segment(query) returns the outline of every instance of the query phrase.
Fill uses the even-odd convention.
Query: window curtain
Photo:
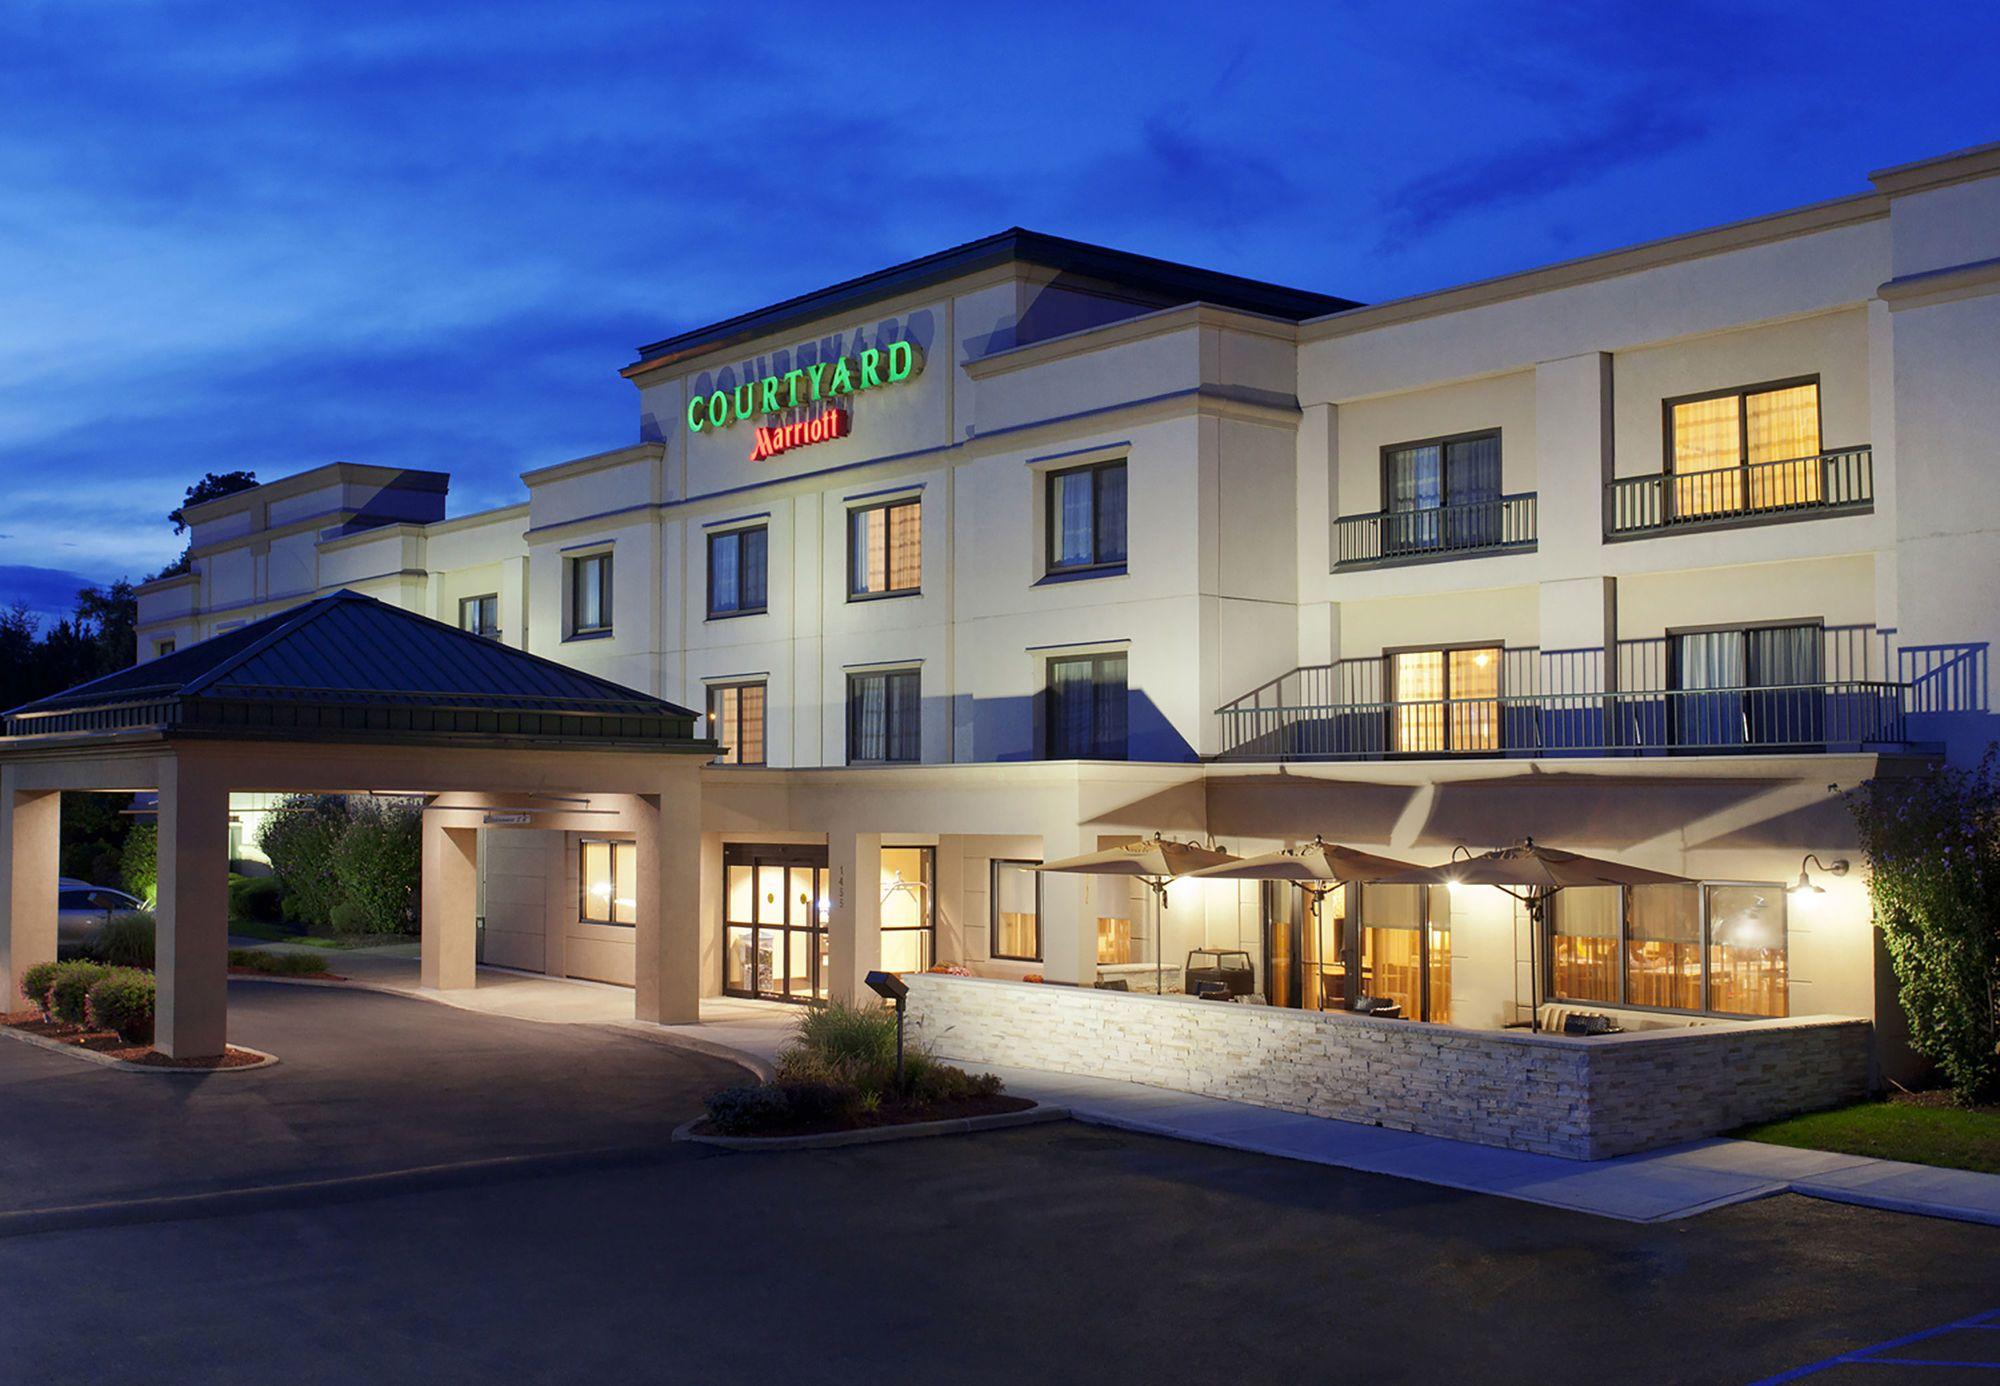
[[[1057,477],[1057,501],[1060,513],[1057,564],[1063,566],[1085,565],[1094,561],[1093,548],[1095,525],[1093,514],[1093,474],[1088,471],[1074,471]]]
[[[887,759],[888,697],[888,680],[882,675],[870,675],[856,679],[853,696],[850,759],[872,761]]]
[[[733,534],[713,536],[710,541],[711,587],[711,609],[718,612],[730,612],[739,609],[738,535]]]
[[[1703,515],[1741,510],[1743,498],[1741,465],[1740,399],[1735,395],[1675,404],[1672,410],[1672,462],[1675,510],[1680,515]]]
[[[1619,952],[1623,913],[1623,892],[1615,886],[1569,888],[1557,894],[1554,904],[1551,957],[1552,994],[1563,999],[1616,1004],[1621,1000]]]
[[[1124,562],[1127,556],[1127,469],[1123,463],[1098,469],[1095,503],[1095,560],[1100,563]]]
[[[903,672],[887,676],[886,703],[888,760],[911,762],[920,760],[920,704],[919,675],[913,672]]]
[[[1423,651],[1397,654],[1390,657],[1392,745],[1397,752],[1416,753],[1443,750],[1445,745],[1445,720],[1444,697],[1445,657],[1442,651]]]
[[[1774,690],[1747,694],[1749,738],[1753,743],[1771,745],[1816,745],[1825,741],[1824,632],[1817,624],[1754,628],[1744,633],[1746,653],[1746,682],[1749,688]]]
[[[759,528],[743,532],[740,536],[740,550],[737,561],[739,601],[740,609],[753,610],[765,608],[767,599],[767,562],[768,534],[766,530]]]
[[[1094,675],[1092,690],[1092,709],[1093,729],[1091,754],[1098,759],[1124,759],[1126,755],[1127,733],[1127,662],[1124,656],[1099,659]]]
[[[1456,548],[1476,548],[1498,544],[1501,539],[1501,491],[1500,440],[1495,434],[1456,441],[1446,445],[1445,486],[1445,546]]]
[[[1626,956],[1626,998],[1629,1004],[1687,1010],[1701,1009],[1700,903],[1697,886],[1689,885],[1635,886],[1628,891],[1629,915]]]
[[[1673,700],[1676,742],[1690,747],[1740,745],[1747,737],[1741,691],[1747,684],[1745,632],[1735,631],[1683,633],[1673,638],[1674,688],[1681,690]]]
[[[1050,759],[1084,758],[1090,756],[1093,697],[1090,661],[1081,659],[1051,661],[1049,668],[1049,704],[1047,735]]]
[[[1779,508],[1819,502],[1823,497],[1818,385],[1814,383],[1750,394],[1745,401],[1745,425],[1748,450],[1750,505],[1754,508]]]
[[[888,526],[889,558],[889,590],[907,590],[921,585],[921,517],[919,504],[912,502],[891,507],[884,513]]]
[[[1442,445],[1432,444],[1394,450],[1387,455],[1386,500],[1381,546],[1385,554],[1436,548],[1442,540],[1437,513],[1445,499],[1444,459]]]

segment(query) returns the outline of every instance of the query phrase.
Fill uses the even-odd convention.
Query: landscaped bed
[[[115,1031],[46,1020],[39,1011],[27,1010],[0,1015],[0,1026],[122,1062],[150,1067],[177,1069],[210,1069],[243,1067],[268,1062],[265,1055],[231,1045],[221,1058],[178,1059],[159,1053],[150,1043],[127,1040]]]
[[[119,1063],[174,1070],[213,1070],[271,1063],[270,1056],[231,1045],[218,1057],[183,1059],[163,1055],[153,1048],[157,985],[150,967],[108,964],[88,958],[34,964],[23,971],[18,990],[31,1009],[0,1014],[0,1026],[42,1044],[78,1049]],[[141,951],[134,940],[129,951],[151,963],[151,929],[148,923]],[[263,954],[288,972],[300,970],[284,955]],[[324,960],[308,955],[300,960],[310,971],[324,972]]]
[[[1948,1093],[1903,1094],[1745,1128],[1733,1134],[1741,1138],[1794,1147],[1990,1173],[2000,1173],[2000,1106],[1959,1106]]]
[[[707,1100],[708,1118],[692,1127],[694,1135],[742,1138],[791,1138],[1005,1115],[1034,1109],[1034,1101],[1004,1094],[997,1075],[971,1073],[938,1060],[920,1046],[905,1053],[898,1082],[896,1018],[882,1007],[835,1003],[809,1007],[800,1013],[795,1035],[779,1056],[775,1080],[721,1089]]]

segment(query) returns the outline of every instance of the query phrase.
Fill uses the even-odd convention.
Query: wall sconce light
[[[1850,868],[1848,859],[1837,859],[1830,863],[1823,862],[1817,855],[1808,853],[1803,860],[1798,879],[1787,888],[1787,894],[1794,898],[1823,894],[1825,888],[1814,883],[1807,870],[1807,865],[1816,865],[1826,873],[1835,877],[1844,877]]]

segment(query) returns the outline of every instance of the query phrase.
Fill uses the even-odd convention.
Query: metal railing
[[[1606,533],[1614,536],[1736,523],[1746,520],[1867,509],[1873,502],[1872,447],[1863,446],[1826,452],[1817,456],[1691,472],[1665,472],[1613,479],[1606,483]]]
[[[1536,542],[1537,495],[1529,492],[1486,500],[1413,510],[1391,511],[1340,517],[1336,523],[1336,568],[1450,559],[1485,552],[1532,549]]]

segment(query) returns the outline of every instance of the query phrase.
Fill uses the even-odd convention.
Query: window
[[[1382,546],[1384,554],[1479,547],[1501,542],[1501,470],[1500,433],[1494,431],[1388,447],[1383,451],[1384,520]]]
[[[854,764],[912,762],[920,761],[920,683],[917,669],[850,673],[848,681],[848,762]]]
[[[569,559],[570,599],[570,636],[609,634],[612,624],[612,554],[602,553]]]
[[[1047,478],[1047,566],[1049,573],[1073,573],[1122,568],[1126,560],[1126,463],[1121,460],[1078,467],[1052,473]]]
[[[1816,745],[1825,742],[1824,637],[1818,622],[1671,633],[1668,645],[1673,734],[1677,745],[1706,748],[1746,745]]]
[[[580,843],[581,921],[589,923],[631,925],[636,923],[637,846],[634,842],[586,839]]]
[[[1032,961],[1040,961],[1039,922],[1041,876],[1031,868],[1038,863],[1013,860],[993,860],[990,873],[990,953],[993,958]]]
[[[768,530],[760,527],[709,535],[708,543],[708,614],[712,618],[756,613],[766,611]]]
[[[174,639],[169,638],[155,641],[154,652],[156,657],[160,657],[174,653],[177,647]]]
[[[709,686],[708,691],[708,711],[711,733],[721,748],[715,763],[741,765],[761,765],[765,763],[765,723],[766,689],[761,681]]]
[[[1390,747],[1394,752],[1410,754],[1500,750],[1501,647],[1483,645],[1390,653],[1387,657],[1390,689]]]
[[[1823,500],[1819,387],[1817,379],[1733,390],[1667,402],[1668,470],[1673,474],[1672,499],[1675,512],[1683,516],[1713,515],[1813,504]]]
[[[894,973],[926,971],[933,963],[935,939],[935,848],[925,847],[883,847],[880,852],[881,892],[880,913],[882,969]]]
[[[1551,925],[1550,994],[1558,999],[1647,1008],[1780,1018],[1788,1013],[1787,921],[1785,893],[1780,885],[1688,885],[1571,888],[1556,895]]]
[[[921,589],[921,501],[907,499],[849,511],[849,600],[914,593]]]
[[[1127,655],[1118,653],[1054,658],[1048,660],[1045,746],[1048,759],[1123,760],[1127,754]]]
[[[462,630],[484,637],[496,639],[500,636],[498,594],[486,594],[461,599],[459,603],[459,625]]]
[[[1367,885],[1360,891],[1356,936],[1361,993],[1397,1002],[1406,1018],[1448,1023],[1451,1017],[1450,965],[1451,899],[1448,887],[1412,885]]]

